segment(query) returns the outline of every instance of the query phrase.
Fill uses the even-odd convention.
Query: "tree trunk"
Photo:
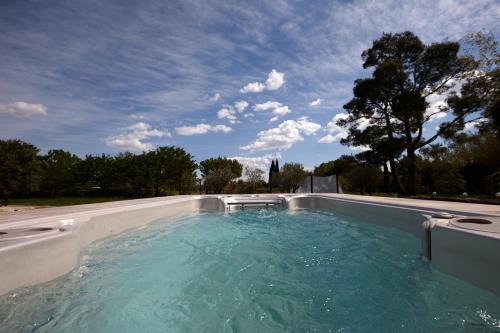
[[[384,181],[383,186],[383,192],[388,193],[389,193],[390,184],[388,183],[390,182],[389,175],[389,171],[387,165],[387,161],[384,161],[383,164],[383,177]]]
[[[269,174],[269,193],[273,193],[273,175],[270,171]]]
[[[400,196],[405,195],[405,189],[403,185],[399,176],[399,173],[395,163],[394,159],[390,158],[389,163],[391,170],[391,174],[393,179],[393,183],[395,187],[395,189],[398,193]]]
[[[393,182],[394,185],[396,190],[401,197],[405,194],[405,190],[403,185],[399,177],[399,173],[395,162],[393,157],[392,156],[389,160]],[[386,128],[389,140],[393,143],[394,138],[393,136],[392,125],[390,121],[390,117],[388,113],[387,112],[387,108],[385,108],[384,113],[386,125]]]
[[[407,150],[408,166],[408,172],[406,188],[406,193],[409,195],[415,195],[416,191],[416,157],[415,152],[413,148],[408,148]]]

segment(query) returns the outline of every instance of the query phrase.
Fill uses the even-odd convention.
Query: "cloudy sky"
[[[63,148],[79,155],[128,151],[140,152],[161,145],[181,146],[193,154],[197,160],[219,155],[238,158],[246,164],[267,167],[272,157],[278,157],[285,161],[298,161],[309,167],[356,150],[338,144],[343,132],[333,124],[342,115],[342,105],[350,99],[354,79],[370,75],[361,68],[360,53],[384,32],[414,31],[426,43],[461,38],[466,32],[487,29],[498,37],[500,33],[500,5],[498,0],[455,1],[451,0],[419,1],[384,0],[362,1],[168,1],[93,0],[69,1],[2,0],[0,7],[0,138],[21,138],[34,144],[44,152],[52,148]],[[440,120],[426,128],[431,133]],[[440,102],[437,96],[432,103]]]

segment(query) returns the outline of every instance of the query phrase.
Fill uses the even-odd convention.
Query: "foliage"
[[[454,194],[461,193],[465,188],[465,182],[463,178],[457,171],[453,170],[444,174],[436,180],[435,187],[437,193],[450,194]]]
[[[423,44],[417,36],[410,32],[404,32],[395,34],[385,33],[378,39],[374,41],[372,47],[364,51],[362,55],[364,68],[373,68],[372,77],[356,80],[354,90],[354,98],[344,106],[348,113],[348,118],[338,120],[338,125],[346,127],[350,135],[341,143],[357,146],[367,146],[380,156],[380,160],[389,161],[395,185],[401,193],[414,194],[416,189],[416,154],[417,150],[433,142],[451,128],[463,127],[469,121],[464,119],[471,113],[453,113],[453,119],[443,124],[437,133],[428,138],[424,138],[423,133],[424,125],[433,119],[432,117],[439,112],[451,113],[445,109],[429,112],[426,98],[433,94],[445,94],[451,89],[453,80],[460,79],[477,67],[477,63],[471,57],[458,55],[460,43],[449,41],[427,45]],[[399,177],[397,159],[404,151],[407,159],[407,170],[406,185],[402,184]]]
[[[186,189],[185,180],[188,179],[187,188],[191,189],[191,184],[194,182],[196,165],[192,156],[181,148],[172,147],[160,147],[147,153],[146,154],[146,168],[154,189],[154,195],[156,196],[160,195],[162,189],[166,189],[168,194],[172,193],[172,189],[176,189],[180,193],[184,193]]]
[[[75,193],[79,183],[79,179],[77,174],[79,166],[81,162],[80,158],[75,155],[59,149],[57,150],[49,150],[48,153],[40,158],[42,166],[42,183],[41,188],[48,192],[53,197],[57,194],[68,194]]]
[[[498,43],[493,34],[481,32],[467,34],[463,40],[463,44],[465,48],[465,53],[471,56],[477,55],[477,70],[467,77],[460,90],[460,94],[452,93],[447,100],[447,104],[459,121],[443,133],[448,137],[453,139],[459,132],[456,132],[464,127],[464,123],[474,123],[482,131],[494,131],[500,138],[500,54],[498,51]],[[473,117],[465,118],[465,117],[473,114]]]
[[[257,187],[263,184],[264,184],[264,177],[263,179],[264,172],[263,170],[256,168],[249,167],[245,167],[244,172],[246,178],[246,182],[248,183],[250,191],[248,192],[252,193],[256,193]]]
[[[228,159],[224,157],[219,157],[215,158],[211,158],[201,161],[199,167],[202,174],[204,176],[208,174],[208,172],[219,169],[229,168],[236,178],[241,177],[242,175],[243,166],[236,160],[232,159]]]
[[[19,140],[0,140],[0,194],[5,201],[16,195],[25,195],[37,190],[40,182],[40,162],[37,157],[38,149],[34,146]]]
[[[342,175],[349,171],[353,166],[357,164],[357,160],[354,156],[348,155],[343,155],[338,158],[338,159],[334,160],[334,166],[332,171],[337,175]]]
[[[277,158],[276,161],[273,160],[270,167],[269,172],[269,184],[271,193],[273,188],[279,186],[280,182],[280,175],[279,162]]]
[[[136,155],[131,153],[121,153],[114,157],[106,155],[95,156],[89,155],[82,159],[75,155],[62,150],[49,150],[46,155],[38,156],[38,149],[32,145],[16,140],[0,141],[0,152],[3,158],[0,163],[0,190],[4,198],[11,197],[20,197],[31,195],[44,196],[48,195],[52,197],[67,195],[107,196],[111,195],[137,197],[177,193],[191,193],[195,179],[195,171],[197,166],[192,155],[180,148],[174,147],[160,147],[155,150]]]
[[[295,193],[297,189],[301,186],[304,179],[307,175],[307,173],[304,169],[303,165],[298,163],[287,163],[283,165],[280,173],[281,175],[281,183],[283,187],[287,192],[291,192]]]
[[[349,191],[354,192],[358,192],[363,195],[366,191],[370,194],[377,191],[381,184],[382,174],[380,169],[373,165],[363,163],[359,163],[351,168],[345,175],[344,180],[344,187]]]
[[[325,177],[330,176],[335,174],[335,162],[333,161],[327,161],[329,162],[324,162],[314,168],[313,174],[316,176],[321,177]]]
[[[242,172],[243,166],[236,160],[219,157],[217,158],[211,158],[200,162],[200,170],[205,181],[205,186],[207,190],[216,193],[221,193],[228,184],[233,180],[242,176]]]
[[[222,193],[224,189],[230,182],[232,180],[236,178],[234,174],[231,169],[232,168],[226,167],[223,167],[211,170],[204,176],[205,180],[205,185],[207,189],[213,193]]]

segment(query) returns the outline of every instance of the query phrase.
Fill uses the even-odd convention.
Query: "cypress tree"
[[[274,161],[273,159],[271,166],[270,165],[269,176],[269,185],[270,193],[272,193],[272,176],[276,166],[275,165]]]

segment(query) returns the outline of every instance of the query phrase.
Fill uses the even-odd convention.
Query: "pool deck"
[[[334,194],[322,193],[320,194],[306,194],[321,196],[332,197],[340,199],[360,201],[386,205],[392,205],[424,210],[447,211],[451,211],[468,215],[477,215],[500,216],[500,205],[492,205],[428,200],[386,197],[368,196],[345,194]],[[57,207],[36,208],[11,212],[4,212],[0,213],[0,224],[5,223],[12,223],[40,218],[77,213],[81,213],[103,209],[118,209],[133,206],[138,204],[158,202],[166,202],[177,199],[191,197],[188,195],[182,196],[174,196],[127,200],[102,203]],[[213,197],[218,195],[203,195],[203,197],[209,196]],[[261,196],[266,196],[266,194],[261,194]]]

